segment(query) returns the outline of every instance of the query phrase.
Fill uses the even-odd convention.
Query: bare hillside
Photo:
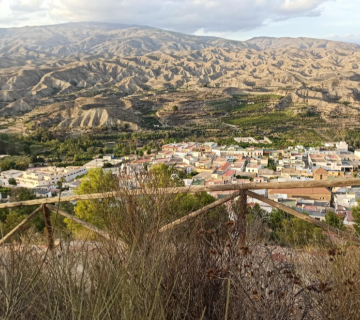
[[[127,95],[152,90],[176,89],[197,90],[205,86],[224,89],[229,88],[253,92],[258,91],[279,93],[287,98],[278,108],[295,103],[312,104],[321,114],[332,111],[358,113],[360,93],[360,45],[307,38],[255,38],[245,42],[233,41],[212,37],[198,37],[146,27],[95,23],[76,23],[51,26],[0,29],[0,115],[13,115],[30,112],[36,108],[38,114],[45,114],[58,121],[42,121],[47,124],[71,127],[89,127],[128,122],[138,126],[141,122],[133,112],[130,117],[121,111],[122,103],[114,101]],[[85,112],[81,106],[87,98],[96,97],[112,100],[108,107]],[[352,103],[351,110],[342,103]],[[59,104],[69,111],[59,110]]]

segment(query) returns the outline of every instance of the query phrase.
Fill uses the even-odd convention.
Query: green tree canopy
[[[330,212],[326,214],[325,219],[326,223],[333,227],[334,227],[340,230],[345,230],[346,228],[344,224],[342,219],[337,216],[334,212]]]
[[[118,186],[118,180],[112,176],[112,172],[104,172],[101,167],[94,169],[90,169],[87,175],[83,179],[79,187],[75,190],[75,194],[78,195],[110,192],[116,190]],[[87,200],[78,202],[74,209],[75,215],[81,219],[101,228],[105,228],[105,221],[102,213],[106,212],[108,208],[116,202],[115,197],[110,199],[102,200]],[[66,223],[71,230],[80,233],[84,231],[79,225],[74,225],[70,219],[65,219]]]
[[[17,185],[16,179],[14,178],[10,178],[8,181],[9,184],[15,186]]]
[[[354,227],[357,234],[360,235],[360,199],[357,199],[357,206],[353,207],[352,209],[352,213],[354,220]]]

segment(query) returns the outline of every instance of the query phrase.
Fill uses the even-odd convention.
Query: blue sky
[[[244,40],[259,36],[288,37],[311,37],[360,43],[360,0],[0,0],[0,27],[4,28],[31,25],[41,25],[80,21],[95,21],[146,25],[176,31],[200,35],[213,35],[238,40]]]

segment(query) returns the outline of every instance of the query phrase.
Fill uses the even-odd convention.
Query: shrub
[[[8,181],[9,184],[15,186],[17,185],[16,179],[14,178],[10,178]]]

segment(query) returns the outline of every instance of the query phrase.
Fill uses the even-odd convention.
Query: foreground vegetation
[[[247,210],[247,245],[239,245],[239,227],[237,220],[240,208],[237,201],[230,202],[231,219],[223,205],[165,232],[159,232],[159,228],[212,202],[214,198],[207,194],[164,194],[155,190],[159,187],[173,188],[181,182],[172,176],[169,167],[161,165],[137,177],[138,185],[150,191],[140,197],[131,196],[128,189],[120,186],[117,179],[99,169],[91,171],[78,190],[79,194],[116,190],[117,197],[100,201],[90,200],[80,202],[75,206],[62,202],[61,208],[108,232],[113,240],[106,240],[53,212],[51,219],[58,245],[52,252],[42,245],[46,243],[44,227],[34,220],[8,243],[0,248],[0,313],[4,319],[217,319],[358,319],[360,284],[358,248],[352,247],[339,239],[335,241],[313,225],[277,210],[268,214],[257,205]],[[14,210],[1,210],[1,230],[6,233],[15,217],[22,218],[30,213],[21,207]],[[15,200],[23,200],[35,197],[29,190],[18,189]],[[326,222],[336,227],[343,229],[342,222],[331,216]],[[43,220],[40,214],[38,222]]]

